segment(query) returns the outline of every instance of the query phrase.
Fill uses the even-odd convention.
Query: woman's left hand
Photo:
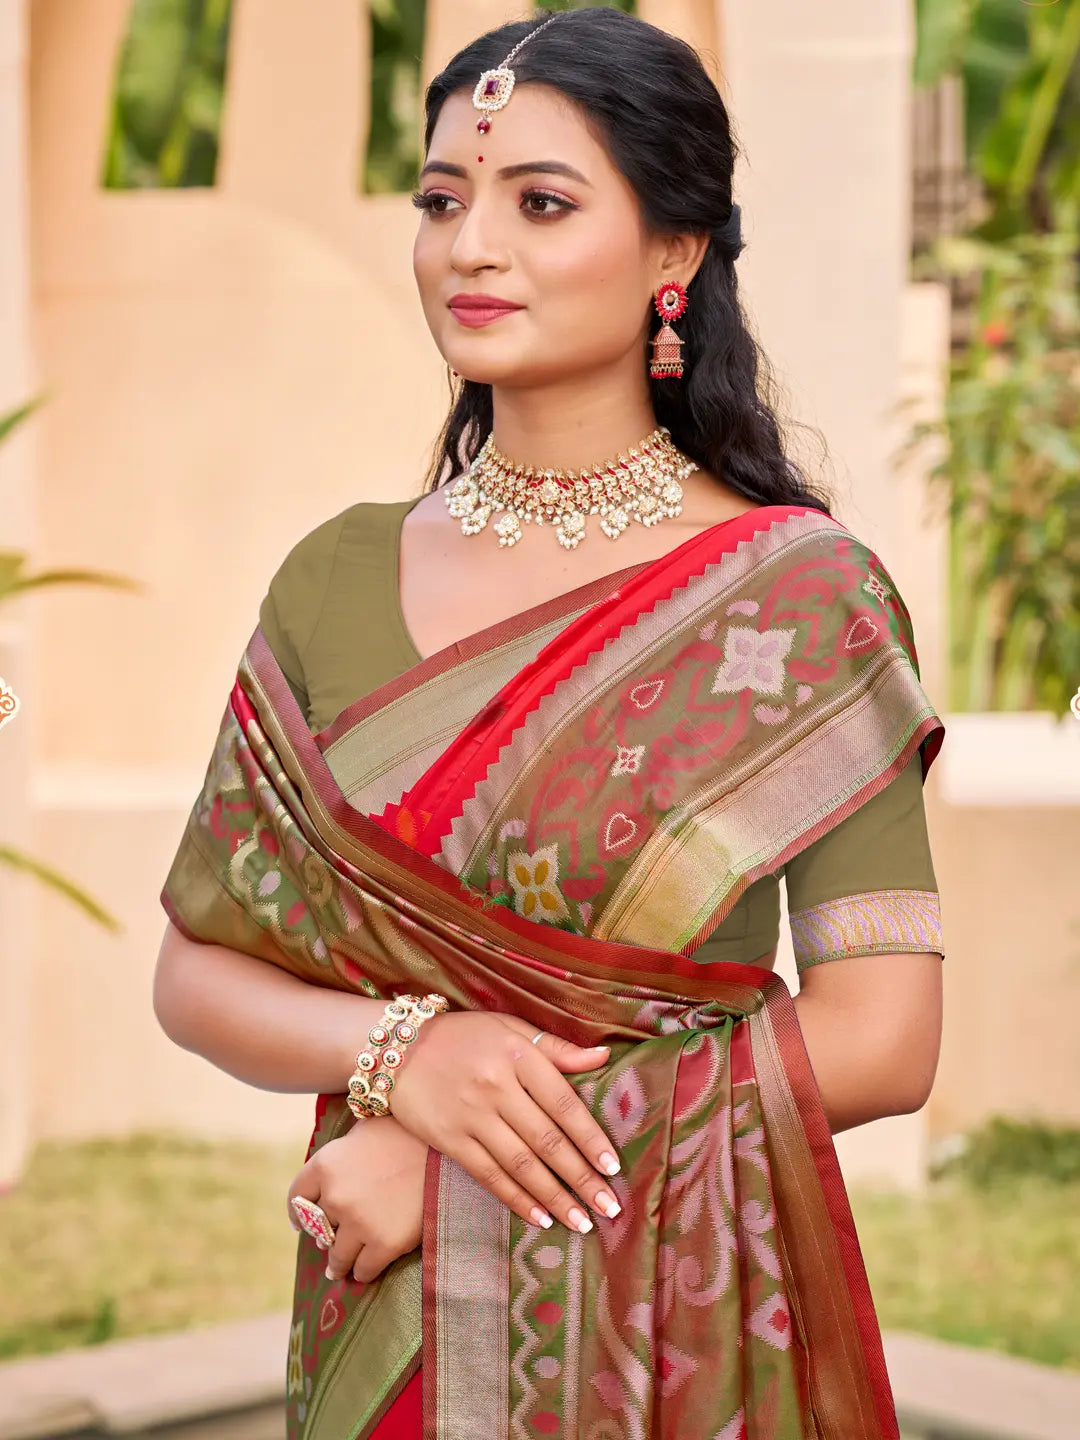
[[[290,1203],[298,1195],[319,1205],[337,1232],[328,1254],[327,1278],[339,1279],[351,1273],[357,1281],[372,1282],[391,1262],[417,1248],[422,1239],[423,1199],[428,1147],[390,1116],[357,1121],[347,1134],[322,1146],[297,1174],[288,1193],[290,1224],[299,1229]]]

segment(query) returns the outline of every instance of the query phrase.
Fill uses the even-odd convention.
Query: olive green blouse
[[[904,951],[935,952],[942,955],[937,889],[925,819],[920,758],[919,754],[878,794],[779,869],[750,885],[727,917],[694,953],[694,960],[753,963],[769,956],[779,940],[779,876],[784,875],[795,958],[799,971],[821,961],[853,955]],[[418,499],[401,502],[355,504],[310,532],[293,547],[274,576],[260,608],[260,626],[314,734],[324,730],[348,705],[422,661],[403,620],[398,585],[399,539],[403,517]]]

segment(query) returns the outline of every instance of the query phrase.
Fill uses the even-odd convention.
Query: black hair
[[[639,199],[644,224],[656,234],[708,233],[711,241],[687,290],[689,307],[676,326],[683,345],[684,379],[649,380],[657,423],[667,426],[676,446],[747,499],[757,503],[802,505],[831,514],[827,497],[815,489],[785,452],[775,409],[776,384],[768,359],[749,327],[740,305],[734,262],[740,248],[723,234],[732,212],[732,173],[737,150],[722,97],[692,47],[663,30],[614,8],[600,6],[564,12],[525,45],[511,63],[518,84],[542,81],[576,103]],[[464,379],[439,438],[425,488],[432,490],[465,470],[494,427],[491,385]],[[508,23],[484,34],[457,53],[426,89],[425,155],[444,101],[455,91],[474,88],[482,71],[497,67],[512,47],[538,27],[535,20]]]

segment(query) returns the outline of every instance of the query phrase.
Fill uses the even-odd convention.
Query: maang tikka
[[[510,99],[516,80],[515,74],[509,65],[524,44],[560,17],[557,12],[530,32],[512,48],[500,65],[494,69],[483,72],[474,90],[473,99],[474,107],[483,112],[476,128],[482,136],[491,129],[491,114],[504,107]]]

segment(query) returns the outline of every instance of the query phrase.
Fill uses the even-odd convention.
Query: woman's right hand
[[[595,1070],[608,1061],[609,1047],[583,1048],[548,1033],[535,1045],[529,1042],[538,1028],[517,1017],[476,1010],[438,1014],[423,1025],[396,1077],[391,1104],[394,1117],[411,1133],[456,1161],[476,1180],[522,1218],[535,1224],[550,1224],[552,1215],[579,1232],[592,1229],[592,1222],[556,1177],[561,1176],[585,1203],[611,1217],[620,1210],[603,1177],[620,1169],[613,1146],[562,1073]]]

